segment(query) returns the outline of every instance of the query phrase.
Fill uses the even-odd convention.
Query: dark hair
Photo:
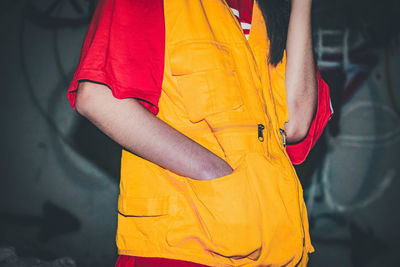
[[[282,61],[283,55],[286,48],[286,42],[287,38],[289,21],[290,13],[290,0],[257,0],[257,2],[263,15],[265,21],[268,37],[270,41],[269,63],[275,66]]]

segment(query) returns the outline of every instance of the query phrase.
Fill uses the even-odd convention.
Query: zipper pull
[[[265,128],[263,124],[258,124],[258,140],[261,142],[265,141],[264,140],[263,131]]]
[[[283,146],[286,147],[286,134],[285,130],[281,129],[279,129],[281,135],[282,141]]]

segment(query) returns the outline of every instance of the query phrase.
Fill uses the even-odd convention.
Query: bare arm
[[[223,176],[231,173],[232,169],[225,161],[210,151],[184,135],[155,116],[140,104],[139,101],[133,98],[128,98],[120,100],[114,97],[111,91],[107,86],[90,82],[80,82],[78,89],[76,101],[76,108],[79,113],[88,119],[107,135],[128,150],[162,167],[184,176],[200,180],[207,180]]]
[[[289,109],[289,122],[285,124],[288,142],[295,142],[299,141],[305,137],[312,122],[317,102],[317,85],[315,69],[315,65],[312,48],[311,27],[311,8],[312,0],[292,0],[290,19],[286,47],[287,56],[286,63],[286,68],[285,83],[287,95],[287,101]]]

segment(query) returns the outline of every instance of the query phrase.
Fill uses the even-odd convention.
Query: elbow
[[[75,108],[77,112],[83,116],[87,116],[86,115],[88,111],[87,109],[89,104],[90,99],[92,98],[91,95],[90,83],[88,82],[79,82],[79,83],[76,94],[75,104]]]
[[[297,143],[305,139],[308,134],[311,124],[312,120],[308,120],[302,119],[303,120],[298,119],[289,122],[285,124],[285,129],[287,142],[290,143]]]
[[[297,143],[301,141],[307,137],[310,128],[314,119],[317,107],[317,99],[316,95],[313,97],[308,97],[304,100],[300,100],[298,99],[292,103],[289,107],[289,122],[285,124],[286,137],[288,143]]]
[[[84,104],[82,103],[83,101],[82,102],[81,97],[78,97],[78,92],[76,97],[75,104],[75,109],[80,115],[84,115]]]

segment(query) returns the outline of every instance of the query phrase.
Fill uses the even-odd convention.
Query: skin
[[[289,121],[285,125],[285,129],[287,136],[287,141],[291,143],[298,142],[306,136],[313,119],[317,102],[317,85],[315,69],[315,65],[312,48],[311,27],[311,8],[312,0],[292,0],[292,4],[288,32],[286,47],[286,69],[285,84],[287,96],[287,102],[289,110]]]
[[[198,180],[209,180],[230,174],[233,170],[225,161],[204,147],[184,135],[155,116],[145,108],[135,98],[118,99],[113,96],[110,89],[104,85],[87,81],[83,81],[79,83],[76,99],[76,108],[78,112],[89,120],[107,135],[126,149],[160,166],[178,174]],[[311,43],[311,28],[310,24],[311,0],[293,0],[287,42],[286,86],[290,120],[286,123],[287,141],[294,142],[300,140],[306,136],[313,117],[316,103],[317,91]]]
[[[211,179],[226,175],[232,172],[232,168],[223,160],[207,149],[184,135],[155,116],[140,104],[139,101],[133,98],[128,98],[120,100],[114,97],[107,86],[90,82],[81,82],[79,85],[76,100],[76,108],[79,113],[88,119],[107,135],[126,149],[162,167],[184,176],[202,180]]]

